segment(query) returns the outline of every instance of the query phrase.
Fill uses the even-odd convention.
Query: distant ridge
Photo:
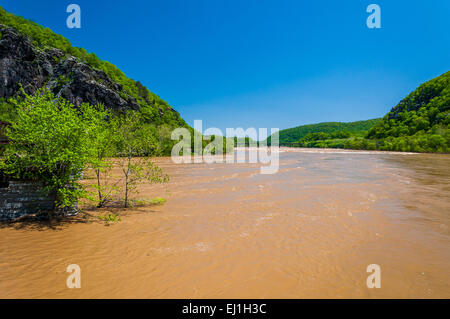
[[[376,119],[366,120],[361,121],[349,122],[324,122],[315,124],[311,124],[303,125],[292,128],[281,130],[279,132],[279,142],[281,146],[291,143],[298,142],[302,138],[308,134],[313,133],[332,133],[336,132],[345,131],[352,133],[355,135],[359,135],[363,136],[370,129],[375,125],[381,122],[381,118]],[[269,136],[268,142],[270,142],[270,138]]]
[[[294,128],[279,131],[280,146],[359,149],[413,152],[450,153],[450,71],[449,71],[421,85],[402,100],[387,114],[381,119],[345,123],[335,122],[329,122],[299,126]]]

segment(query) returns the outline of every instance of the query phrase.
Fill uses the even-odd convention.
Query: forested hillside
[[[359,149],[399,151],[448,153],[450,149],[450,72],[445,73],[423,84],[411,93],[381,119],[344,123],[333,122],[305,125],[280,131],[280,145],[303,147]]]
[[[357,136],[364,136],[370,128],[381,121],[381,119],[371,119],[373,120],[360,121],[344,123],[345,122],[326,122],[315,124],[304,125],[293,128],[281,130],[279,132],[279,141],[280,145],[286,145],[290,143],[295,143],[308,134],[313,133],[324,133],[329,134],[337,132],[345,131]]]
[[[144,125],[149,126],[155,138],[160,141],[159,153],[164,154],[170,154],[170,149],[174,142],[170,140],[170,133],[174,127],[189,127],[176,111],[165,101],[149,90],[139,82],[129,78],[113,64],[101,60],[93,53],[87,53],[85,49],[72,46],[69,40],[36,23],[7,12],[0,6],[0,79],[3,84],[0,90],[0,119],[9,120],[14,117],[14,113],[8,100],[16,95],[22,85],[26,93],[33,94],[39,89],[45,87],[51,90],[55,95],[66,99],[77,107],[84,103],[89,103],[93,105],[101,104],[115,113],[121,113],[131,110],[136,110],[140,115],[139,121]]]
[[[449,127],[450,119],[450,71],[423,84],[411,93],[396,106],[375,126],[368,133],[367,138],[376,142],[377,148],[389,150],[427,152],[449,152],[450,148],[450,131]]]

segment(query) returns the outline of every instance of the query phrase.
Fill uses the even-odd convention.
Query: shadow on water
[[[82,213],[76,216],[64,217],[55,217],[50,219],[46,217],[26,216],[14,221],[10,221],[0,222],[0,229],[5,228],[13,229],[18,230],[35,230],[40,231],[55,230],[62,230],[73,224],[86,223],[91,223],[97,221],[88,213]]]
[[[160,206],[156,204],[141,205],[128,208],[124,208],[122,203],[112,202],[108,206],[100,208],[93,206],[83,207],[79,214],[75,216],[70,216],[64,217],[60,216],[49,218],[45,215],[37,216],[34,215],[24,216],[14,221],[6,221],[0,222],[0,229],[31,230],[43,231],[50,230],[60,231],[72,225],[77,224],[101,223],[109,227],[109,223],[102,221],[99,216],[111,214],[115,214],[122,217],[132,213],[159,213],[159,211],[151,209],[151,207]]]

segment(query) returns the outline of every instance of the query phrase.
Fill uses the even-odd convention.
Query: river
[[[145,185],[140,187],[139,197],[164,197],[168,201],[163,205],[126,210],[111,209],[122,214],[122,220],[109,226],[97,220],[87,222],[80,217],[61,223],[25,223],[7,224],[0,227],[0,298],[450,298],[450,155],[290,149],[280,153],[280,166],[278,174],[259,175],[260,164],[173,164],[169,157],[155,160],[172,177],[167,185]],[[78,264],[81,269],[81,289],[69,289],[66,285],[68,264]],[[365,281],[370,274],[366,270],[369,264],[379,264],[381,288],[368,288]]]

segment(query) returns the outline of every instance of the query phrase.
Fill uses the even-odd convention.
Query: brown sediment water
[[[166,197],[167,203],[161,206],[143,207],[132,210],[119,210],[123,220],[106,227],[103,222],[84,222],[78,219],[66,223],[47,225],[24,223],[5,225],[0,228],[0,298],[450,298],[450,155],[308,150],[291,150],[280,153],[280,169],[276,175],[259,175],[260,164],[173,164],[169,157],[155,160],[172,178],[167,185],[145,185],[140,187],[139,197]],[[78,264],[81,269],[81,289],[69,289],[66,285],[68,264]],[[368,288],[366,267],[377,263],[381,268],[381,288]]]

